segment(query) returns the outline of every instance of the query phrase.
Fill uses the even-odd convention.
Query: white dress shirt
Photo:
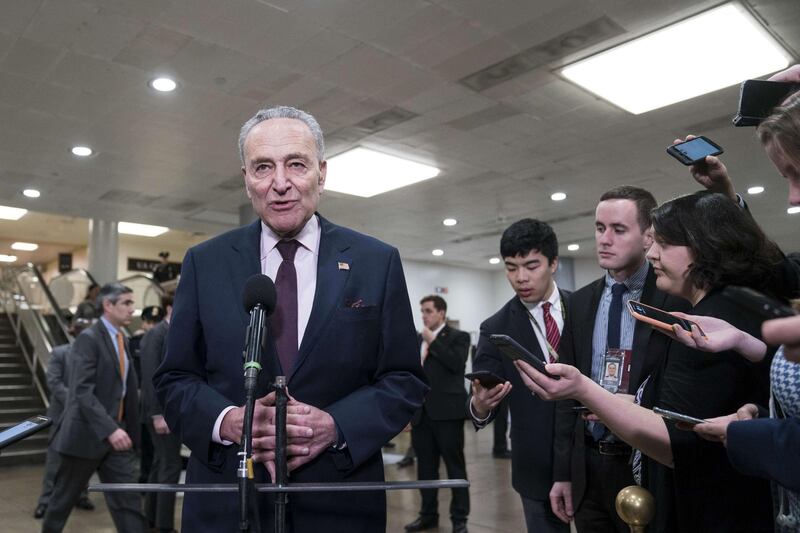
[[[298,234],[293,238],[301,244],[297,249],[294,260],[297,277],[298,303],[298,349],[302,342],[303,336],[308,323],[313,305],[316,287],[317,269],[321,231],[318,217],[313,215]],[[276,234],[262,221],[261,226],[260,261],[262,273],[275,280],[279,266],[283,260],[276,245],[282,239]],[[229,441],[223,441],[219,433],[224,415],[236,406],[229,406],[220,413],[215,422],[212,432],[212,441],[226,445],[234,444]]]
[[[429,344],[425,341],[423,336],[420,348],[420,355],[423,365],[427,354]],[[443,322],[436,330],[432,331],[434,340],[438,337],[438,335],[446,325],[446,322]]]

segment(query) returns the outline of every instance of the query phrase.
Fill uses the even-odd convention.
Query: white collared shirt
[[[424,357],[426,357],[429,345],[423,338],[420,347],[420,356],[424,364]],[[443,322],[437,329],[432,332],[435,340],[438,335],[446,325],[446,322]]]
[[[315,214],[309,220],[300,232],[293,238],[300,243],[297,250],[294,261],[297,277],[298,303],[298,350],[300,345],[311,314],[315,294],[321,229],[318,218]],[[270,277],[274,282],[279,267],[282,261],[280,253],[276,246],[281,239],[262,220],[261,225],[260,257],[261,273]]]
[[[556,323],[559,333],[563,332],[564,322],[564,318],[561,297],[557,285],[553,281],[553,290],[551,296],[546,300],[531,304],[522,302],[532,315],[531,326],[534,331],[545,359],[548,362],[548,353],[546,337],[546,330],[543,311],[543,305],[546,301],[551,303],[550,313]]]

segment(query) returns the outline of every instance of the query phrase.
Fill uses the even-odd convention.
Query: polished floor
[[[518,532],[525,530],[519,497],[510,486],[510,460],[494,459],[491,454],[492,440],[491,431],[474,432],[470,423],[465,428],[465,453],[470,481],[471,509],[468,525],[471,533]],[[43,465],[26,465],[0,468],[0,531],[17,533],[34,532],[40,530],[40,522],[32,517],[40,489]],[[102,497],[96,493],[90,496],[97,508],[93,511],[74,510],[64,530],[68,533],[112,533],[114,528]],[[403,526],[416,518],[420,502],[419,491],[391,491],[388,496],[388,532],[403,532]],[[416,471],[414,467],[399,469],[393,464],[387,464],[386,477],[391,480],[416,480]],[[440,491],[439,504],[441,519],[439,529],[430,531],[450,532],[450,524],[448,519],[449,491]],[[410,434],[403,433],[394,440],[396,446],[387,457],[387,462],[397,459],[391,455],[403,453],[408,445]],[[176,512],[179,521],[181,497]]]

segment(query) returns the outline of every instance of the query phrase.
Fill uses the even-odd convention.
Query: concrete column
[[[556,283],[560,289],[573,291],[576,289],[575,284],[575,276],[574,259],[569,257],[559,257],[559,262],[557,270],[554,275]]]
[[[117,222],[95,219],[90,219],[89,224],[88,269],[91,274],[100,285],[118,280],[118,252],[119,246]]]
[[[240,226],[248,225],[256,220],[258,217],[252,206],[252,204],[248,202],[239,206],[239,222]]]

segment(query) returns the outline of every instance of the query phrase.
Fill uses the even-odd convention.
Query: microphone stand
[[[240,517],[239,530],[244,533],[261,533],[260,516],[257,507],[257,491],[255,487],[252,453],[252,427],[255,404],[256,386],[261,368],[260,360],[265,322],[265,313],[260,303],[251,310],[250,321],[247,332],[247,341],[244,356],[244,375],[245,409],[239,455],[239,463],[237,471],[237,477],[240,500]]]
[[[284,489],[288,483],[287,446],[287,435],[286,431],[288,395],[286,389],[286,376],[277,376],[275,382],[276,401],[275,424],[275,436],[276,440],[275,451],[275,480],[272,481],[277,485],[278,489]],[[286,508],[288,501],[288,493],[282,490],[275,493],[274,505],[275,515],[275,533],[285,533],[286,527]]]

